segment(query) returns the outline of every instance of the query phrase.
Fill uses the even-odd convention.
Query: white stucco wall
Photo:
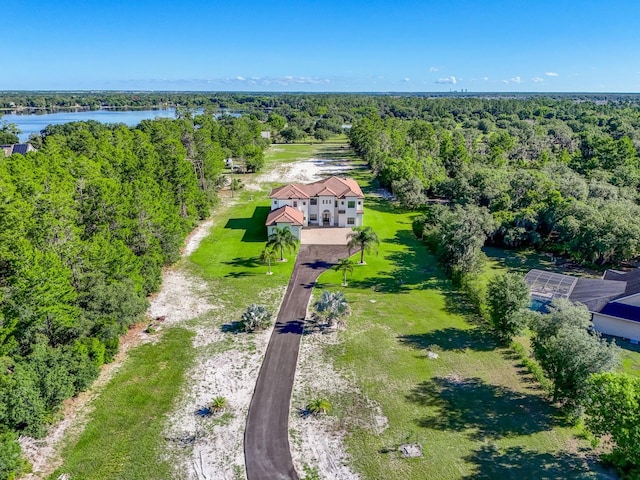
[[[301,239],[301,228],[303,227],[297,226],[292,226],[291,223],[287,223],[283,222],[284,223],[277,223],[276,225],[268,226],[267,229],[267,234],[270,235],[277,229],[275,228],[280,228],[289,227],[292,233],[297,239]]]
[[[620,337],[640,341],[640,322],[631,321],[598,313],[594,313],[592,318],[594,327],[598,332],[610,335],[614,335]]]

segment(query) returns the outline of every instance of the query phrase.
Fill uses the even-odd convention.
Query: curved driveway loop
[[[297,480],[298,478],[292,463],[288,438],[288,420],[291,396],[303,326],[309,300],[313,286],[318,276],[340,259],[347,256],[347,248],[343,245],[301,245],[296,262],[263,362],[249,409],[245,431],[245,453],[246,469],[248,480]]]

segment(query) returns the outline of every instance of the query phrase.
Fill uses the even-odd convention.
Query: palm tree
[[[323,398],[316,398],[311,401],[306,407],[308,412],[313,415],[326,414],[332,407],[331,403],[327,399]]]
[[[284,227],[282,228],[276,228],[274,232],[270,236],[269,234],[267,245],[274,249],[280,249],[280,261],[284,261],[284,250],[294,250],[296,247],[299,241],[292,233],[289,227]]]
[[[354,267],[354,262],[347,258],[339,259],[338,263],[332,268],[336,271],[343,271],[343,281],[342,286],[347,286],[347,273],[353,273]]]
[[[348,235],[349,240],[347,246],[350,253],[353,248],[359,247],[361,251],[361,255],[360,264],[364,264],[364,256],[365,250],[368,254],[372,249],[377,255],[377,246],[380,242],[377,235],[369,225],[365,227],[354,227]]]
[[[272,275],[271,267],[271,263],[277,259],[277,254],[274,248],[267,245],[261,254],[260,259],[263,263],[268,263],[268,268],[267,275]]]
[[[340,317],[349,313],[349,305],[343,293],[339,291],[333,292],[324,290],[319,300],[315,302],[314,306],[319,315],[325,318],[329,326],[332,326],[335,320],[339,319]]]

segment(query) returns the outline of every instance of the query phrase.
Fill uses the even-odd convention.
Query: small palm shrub
[[[219,412],[224,411],[227,405],[227,399],[223,396],[218,396],[212,399],[211,403],[210,408],[212,412]]]
[[[324,398],[316,398],[311,401],[306,407],[308,412],[313,415],[327,414],[331,410],[332,406],[328,400]]]
[[[324,318],[329,326],[333,325],[335,321],[348,314],[350,310],[348,303],[343,293],[339,291],[333,292],[324,290],[319,300],[315,302],[314,307],[320,318]]]
[[[270,324],[272,315],[264,306],[260,305],[252,304],[247,309],[242,315],[241,320],[245,332],[250,332],[267,328]]]

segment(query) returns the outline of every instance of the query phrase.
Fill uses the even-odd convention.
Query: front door
[[[326,209],[323,213],[322,218],[323,226],[329,226],[330,224],[330,212],[327,210]]]

